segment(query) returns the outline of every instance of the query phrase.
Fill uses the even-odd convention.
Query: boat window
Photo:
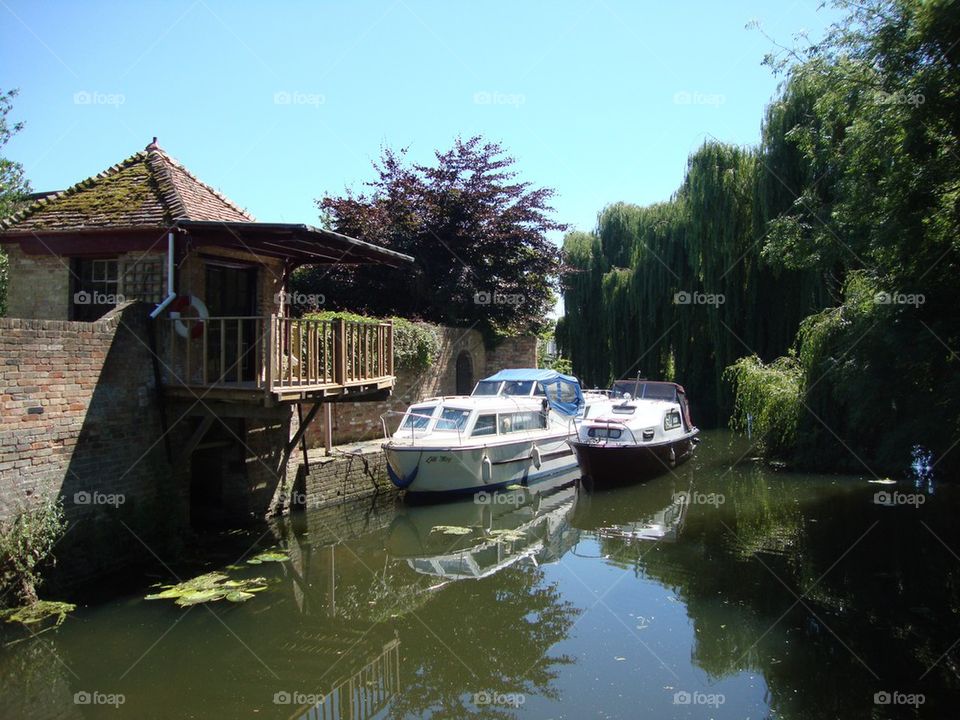
[[[498,394],[502,383],[498,381],[481,381],[477,383],[472,395],[477,396],[490,396]]]
[[[664,421],[664,430],[670,430],[679,427],[681,423],[680,412],[673,410],[666,414]]]
[[[539,412],[518,412],[512,414],[512,431],[528,431],[546,428],[546,419],[543,413]]]
[[[575,386],[567,383],[557,383],[546,386],[546,394],[551,402],[574,403],[578,401]]]
[[[616,414],[633,415],[636,409],[636,406],[626,405],[620,405],[612,407],[612,412]]]
[[[537,397],[545,397],[546,393],[541,383],[537,382],[535,388],[533,395]]]
[[[501,433],[528,431],[546,428],[546,418],[543,413],[534,411],[524,412],[502,413],[499,416],[499,425]]]
[[[491,435],[496,435],[496,414],[485,414],[477,417],[472,434],[472,436]]]
[[[508,396],[529,396],[534,385],[534,381],[510,381],[505,383],[502,393]]]
[[[647,383],[642,398],[647,399],[673,401],[676,399],[676,390],[674,386],[666,384],[652,383]]]
[[[401,427],[404,429],[412,429],[417,430],[426,428],[430,422],[437,406],[416,406],[412,407],[408,410]]]
[[[459,408],[444,407],[434,430],[441,431],[456,431],[464,429],[469,418],[471,410]]]
[[[622,429],[610,427],[591,427],[588,431],[588,436],[592,438],[600,438],[619,439],[622,434]]]

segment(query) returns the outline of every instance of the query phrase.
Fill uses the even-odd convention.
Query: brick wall
[[[286,482],[276,495],[273,508],[276,513],[286,513],[295,508],[313,510],[372,497],[394,497],[398,492],[387,476],[384,455],[377,442],[351,447],[338,448],[333,456],[325,456],[321,448],[309,451],[309,472],[298,449],[291,458],[286,469]]]
[[[11,244],[5,246],[9,261],[9,278],[7,296],[8,307],[7,312],[9,317],[55,320],[67,320],[69,310],[70,283],[69,260],[50,255],[27,255],[17,245]]]
[[[176,534],[168,527],[183,522],[183,486],[167,461],[159,411],[147,335],[147,306],[126,304],[94,323],[41,320],[0,319],[0,409],[0,517],[8,517],[39,497],[52,494],[61,497],[70,530],[58,547],[59,566],[72,578],[92,576],[123,565],[144,550],[134,534],[148,544]]]

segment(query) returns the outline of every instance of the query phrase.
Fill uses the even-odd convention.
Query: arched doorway
[[[469,395],[472,391],[474,386],[473,367],[472,357],[467,350],[463,350],[459,354],[456,361],[456,395]]]

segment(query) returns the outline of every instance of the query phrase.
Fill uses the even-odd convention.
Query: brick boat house
[[[161,546],[187,521],[264,517],[288,500],[287,466],[321,404],[386,399],[394,385],[392,325],[376,322],[309,321],[292,317],[287,282],[293,269],[304,264],[378,263],[400,269],[413,258],[336,233],[302,224],[257,222],[249,213],[201,181],[163,151],[154,140],[144,150],[62,192],[42,194],[0,226],[0,241],[9,258],[8,317],[0,320],[0,518],[9,517],[44,495],[57,494],[63,501],[70,528],[73,569],[90,576],[125,563],[125,548]]]

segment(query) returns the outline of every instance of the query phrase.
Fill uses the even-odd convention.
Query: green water
[[[861,718],[958,716],[960,636],[960,535],[957,488],[901,481],[895,487],[870,484],[867,477],[805,476],[770,470],[741,456],[746,446],[725,432],[707,433],[695,459],[666,478],[593,495],[578,490],[573,474],[476,502],[410,507],[382,501],[305,513],[261,533],[239,533],[217,551],[203,571],[226,567],[233,578],[265,576],[270,587],[245,604],[218,603],[183,609],[168,601],[142,601],[148,589],[80,607],[61,627],[0,650],[0,712],[4,717],[71,718],[410,718],[427,716],[451,718]],[[246,565],[244,559],[278,544],[290,554],[289,562]],[[171,567],[161,580],[187,579],[184,568]],[[436,531],[438,525],[469,529],[465,535]],[[875,503],[877,492],[887,492],[894,506]]]

